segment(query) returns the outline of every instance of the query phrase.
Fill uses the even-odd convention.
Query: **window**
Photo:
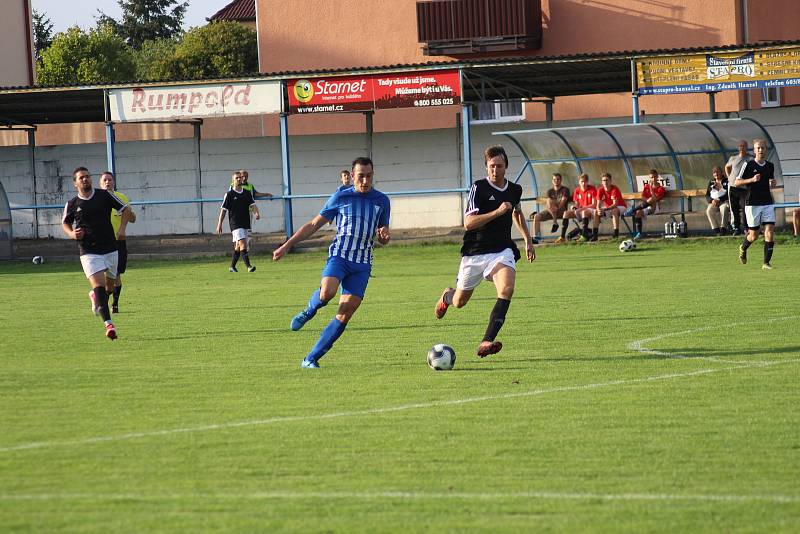
[[[770,107],[776,107],[780,106],[780,87],[767,87],[761,89],[762,96],[761,101],[761,108]]]
[[[480,102],[475,106],[473,120],[475,122],[505,122],[520,121],[524,119],[524,114],[521,100],[511,102]]]

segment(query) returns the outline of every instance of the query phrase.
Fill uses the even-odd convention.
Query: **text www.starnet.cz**
[[[316,105],[312,107],[298,107],[297,109],[298,113],[304,113],[325,112],[344,111],[344,105]]]

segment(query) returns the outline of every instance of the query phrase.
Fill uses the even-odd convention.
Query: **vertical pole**
[[[115,158],[115,132],[113,122],[106,122],[105,128],[106,132],[106,142],[107,164],[107,170],[111,171],[116,177]]]
[[[291,195],[292,193],[289,155],[288,132],[288,113],[280,113],[280,135],[282,166],[283,186],[284,206],[284,228],[287,240],[293,233],[293,220]]]
[[[28,144],[28,151],[30,170],[33,184],[32,199],[32,205],[37,205],[37,179],[35,163],[35,130],[30,129],[27,130]],[[33,213],[33,239],[39,239],[39,232],[38,209],[34,208]]]
[[[553,120],[553,109],[554,99],[545,101],[546,120],[546,124],[547,128],[551,128]]]
[[[202,186],[201,152],[201,122],[193,122],[194,137],[194,150],[196,162],[196,197],[198,201],[199,234],[204,234],[204,209],[203,202],[199,200],[203,199]]]
[[[373,136],[374,130],[373,123],[374,111],[365,111],[366,141],[366,146],[367,158],[368,156],[371,160],[373,156]]]
[[[463,103],[462,106],[462,129],[463,147],[464,183],[463,185],[465,189],[469,189],[472,184],[472,171],[471,148],[471,108],[469,104]]]
[[[632,103],[632,120],[633,124],[639,124],[639,115],[640,113],[639,108],[638,79],[635,59],[631,57],[631,81]]]
[[[712,91],[707,93],[708,97],[709,105],[709,109],[710,115],[712,119],[716,119],[717,115],[715,107],[715,95],[716,93]]]

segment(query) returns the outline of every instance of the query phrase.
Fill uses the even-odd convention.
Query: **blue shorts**
[[[369,281],[371,270],[371,265],[366,263],[360,263],[352,262],[336,256],[330,256],[322,272],[322,277],[332,277],[336,278],[340,281],[342,294],[351,294],[363,298]]]

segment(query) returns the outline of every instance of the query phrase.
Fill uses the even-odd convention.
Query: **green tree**
[[[35,52],[37,62],[41,59],[41,53],[50,46],[53,40],[53,24],[46,14],[33,9],[32,12],[32,20],[34,39]]]
[[[148,41],[173,38],[181,35],[183,19],[188,5],[188,1],[180,3],[176,0],[117,0],[122,12],[121,22],[116,20],[99,10],[96,19],[98,27],[109,26],[130,46],[138,50]]]
[[[50,47],[42,53],[42,58],[37,65],[37,83],[44,85],[59,85],[92,84],[129,81],[133,78],[135,71],[133,52],[108,25],[85,32],[76,26],[56,35]]]
[[[222,21],[195,28],[186,33],[175,51],[175,66],[174,71],[177,76],[184,79],[238,76],[258,71],[258,58],[256,32],[236,22]]]
[[[148,81],[176,79],[180,76],[177,67],[177,63],[175,57],[175,52],[178,45],[178,41],[173,39],[159,39],[144,42],[141,48],[134,53],[135,71],[135,78],[138,80],[150,80]]]

